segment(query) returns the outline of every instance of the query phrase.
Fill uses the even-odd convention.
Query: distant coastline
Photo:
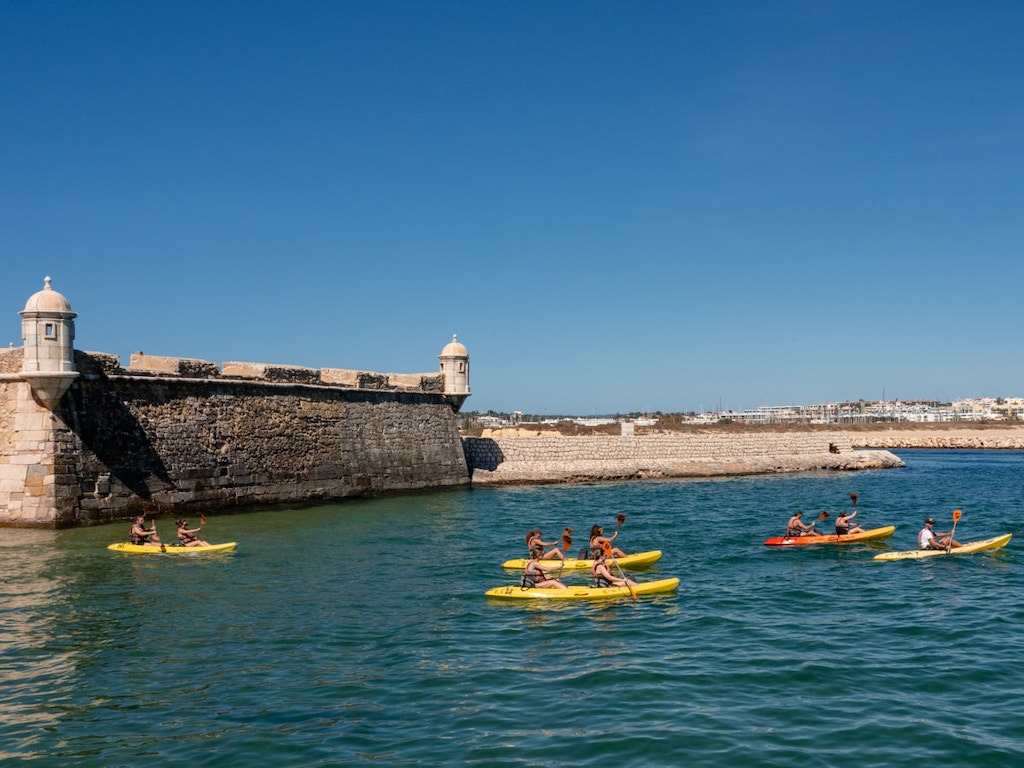
[[[753,425],[733,424],[699,425],[682,425],[674,427],[636,428],[636,434],[692,433],[709,434],[745,434],[755,432],[797,432],[840,431],[848,434],[852,449],[905,449],[909,448],[962,449],[1001,449],[1024,450],[1024,423],[961,422],[955,423],[893,423],[808,425],[770,424]],[[620,425],[596,429],[541,427],[537,425],[522,425],[518,427],[489,430],[463,431],[463,436],[512,437],[599,434],[618,434]]]
[[[966,424],[878,424],[865,427],[843,427],[849,435],[854,448],[873,448],[896,449],[916,448],[955,449],[1024,449],[1024,425]]]

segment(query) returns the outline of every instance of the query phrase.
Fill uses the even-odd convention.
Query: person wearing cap
[[[801,519],[803,512],[798,510],[789,520],[787,524],[787,536],[792,537],[811,535],[818,535],[820,532],[815,529],[813,524],[804,523]]]
[[[201,527],[194,529],[189,529],[186,519],[180,519],[176,521],[177,529],[178,544],[182,546],[188,547],[209,546],[208,542],[199,539],[196,534],[202,530]]]
[[[552,578],[551,572],[540,565],[541,551],[536,549],[531,551],[530,559],[526,565],[522,579],[521,586],[525,589],[533,588],[552,589],[564,589],[568,587],[556,578]]]
[[[556,558],[564,561],[565,555],[557,546],[558,542],[544,542],[541,538],[541,531],[538,529],[532,529],[526,533],[526,543],[532,557],[536,551],[539,555],[538,559],[542,559],[546,560]],[[553,547],[546,551],[547,547]]]
[[[154,521],[150,529],[144,527],[145,516],[136,516],[133,524],[130,528],[130,541],[132,545],[162,546],[160,538],[157,534]]]
[[[951,538],[953,532],[936,532],[933,530],[934,522],[933,518],[929,517],[925,520],[924,527],[918,534],[918,545],[920,550],[945,550],[951,547],[959,547],[962,545]]]

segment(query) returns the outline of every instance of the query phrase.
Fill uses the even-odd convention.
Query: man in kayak
[[[592,567],[592,575],[598,587],[627,586],[635,586],[638,582],[624,577],[615,577],[610,570],[607,560],[608,556],[603,548],[599,548],[594,554],[594,564]]]
[[[796,537],[808,535],[820,535],[820,532],[815,529],[813,524],[809,524],[805,523],[801,520],[803,512],[798,510],[789,520],[787,524],[787,536],[792,537]]]
[[[539,550],[532,550],[530,559],[525,568],[521,585],[524,589],[535,588],[542,588],[567,589],[566,585],[557,579],[551,577],[550,572],[542,567],[540,563],[541,554]]]
[[[924,527],[918,534],[918,548],[921,550],[946,550],[952,547],[960,547],[961,543],[951,539],[952,532],[935,532],[933,529],[934,523],[934,519],[930,517],[925,520]]]
[[[144,529],[144,516],[137,516],[133,524],[130,528],[130,542],[134,545],[163,546],[156,532],[154,520],[150,529]]]

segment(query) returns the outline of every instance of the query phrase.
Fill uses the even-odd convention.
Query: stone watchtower
[[[32,295],[21,313],[23,342],[21,369],[0,373],[0,426],[8,430],[0,442],[0,524],[55,527],[72,518],[77,498],[77,487],[72,468],[74,457],[69,447],[75,441],[57,406],[79,373],[75,371],[73,346],[75,313],[65,297],[51,288],[51,278],[46,276],[43,289]]]
[[[464,402],[470,395],[468,367],[469,369],[469,357],[466,347],[457,341],[457,335],[453,335],[452,341],[444,347],[439,357],[441,369],[444,379],[444,394],[452,404],[453,409],[458,412]]]
[[[48,410],[53,410],[78,374],[75,370],[73,346],[74,338],[74,319],[78,314],[73,312],[67,298],[51,288],[51,279],[48,275],[44,281],[44,288],[29,298],[23,311],[19,313],[22,318],[22,337],[25,344],[21,378],[29,384],[33,399]]]

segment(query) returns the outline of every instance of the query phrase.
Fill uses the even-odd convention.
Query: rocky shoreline
[[[865,430],[854,429],[848,431],[852,446],[856,448],[889,449],[1014,449],[1019,450],[1024,449],[1024,427],[950,427],[929,425],[916,428],[903,428],[899,427]]]

